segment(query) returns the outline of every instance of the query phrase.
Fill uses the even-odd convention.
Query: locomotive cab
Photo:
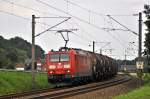
[[[71,79],[73,75],[72,67],[73,69],[72,60],[74,60],[70,57],[73,55],[72,50],[67,50],[63,51],[57,51],[49,52],[47,55],[47,59],[46,61],[48,65],[47,65],[48,81],[51,82],[56,82],[67,81]]]

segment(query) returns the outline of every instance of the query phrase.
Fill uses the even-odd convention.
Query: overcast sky
[[[69,29],[78,29],[77,31],[73,31],[73,33],[69,33],[69,38],[70,40],[68,44],[69,47],[79,48],[92,51],[92,46],[92,41],[99,42],[107,42],[105,43],[96,43],[96,50],[99,54],[101,48],[102,49],[102,53],[115,58],[119,59],[124,59],[125,54],[129,55],[126,59],[132,59],[137,56],[138,36],[129,31],[122,31],[127,30],[121,26],[117,23],[108,17],[107,15],[109,15],[133,31],[138,32],[138,17],[136,14],[143,11],[144,7],[144,4],[150,4],[150,0],[0,0],[0,35],[8,39],[17,36],[21,37],[27,41],[31,42],[31,18],[33,14],[38,17],[56,17],[61,16],[66,17],[70,17],[72,18],[52,30]],[[35,38],[37,44],[41,46],[46,52],[46,53],[52,49],[58,50],[57,49],[65,44],[60,34],[55,31],[49,31]],[[40,18],[36,20],[36,34],[40,33],[50,27],[64,20],[63,18]],[[124,30],[109,31],[104,30],[103,28],[118,29],[123,29]],[[145,26],[143,29],[143,42],[144,40],[144,36],[145,30],[144,32]],[[143,21],[145,18],[143,14]],[[109,45],[108,42],[112,42]],[[108,49],[112,49],[112,53],[110,50]],[[135,42],[134,44],[130,42]]]

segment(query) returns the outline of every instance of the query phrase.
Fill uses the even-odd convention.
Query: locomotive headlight
[[[55,69],[57,67],[54,65],[49,65],[49,69]]]
[[[70,73],[70,70],[67,70],[68,73]]]
[[[65,68],[70,68],[70,65],[69,64],[65,64],[64,67]]]

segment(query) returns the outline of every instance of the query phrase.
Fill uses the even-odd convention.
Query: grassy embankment
[[[32,89],[31,80],[32,82],[31,77],[31,73],[27,72],[12,72],[0,71],[0,95],[8,94],[12,93],[19,92],[27,91]],[[53,85],[49,84],[47,81],[47,75],[42,73],[37,73],[36,76],[36,89],[44,88],[53,87]]]
[[[120,95],[116,97],[113,98],[116,99],[150,99],[150,74],[146,74],[144,75],[144,79],[143,84],[144,82],[143,86],[132,91],[125,94]]]

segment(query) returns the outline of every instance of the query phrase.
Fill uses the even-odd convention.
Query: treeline
[[[125,65],[136,65],[136,59],[132,60],[117,60],[117,63],[119,66],[127,64]]]
[[[16,63],[24,63],[25,61],[25,59],[31,59],[31,47],[32,47],[31,43],[30,43],[23,39],[19,37],[12,38],[8,40],[3,38],[4,37],[0,36],[0,68],[13,69],[15,68]],[[39,58],[44,58],[44,53],[45,53],[43,49],[40,46],[36,45],[35,48],[35,55],[36,59]]]

